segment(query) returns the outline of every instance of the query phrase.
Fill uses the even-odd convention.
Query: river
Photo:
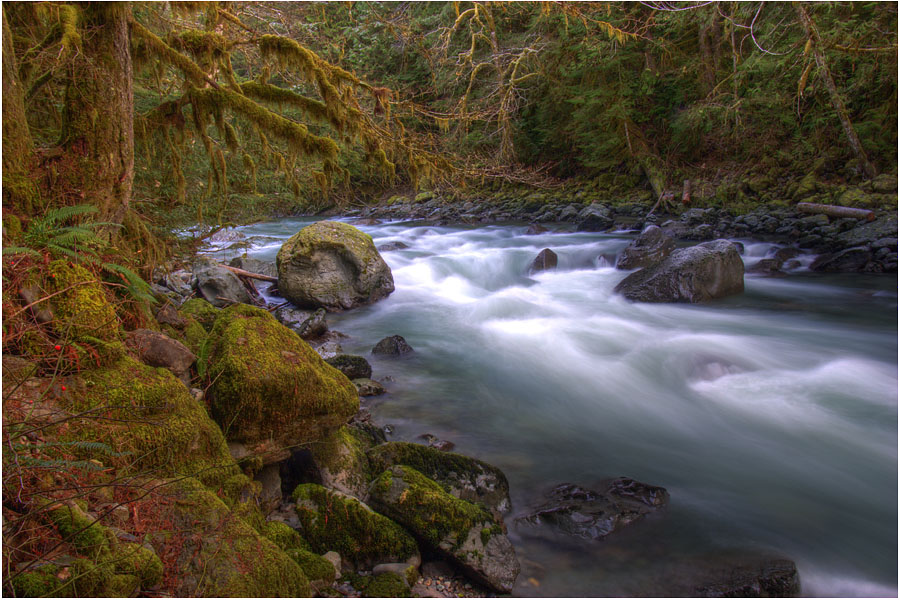
[[[514,596],[655,596],[678,592],[678,578],[702,568],[707,556],[753,551],[789,557],[797,564],[804,596],[897,596],[897,393],[897,279],[895,275],[819,275],[806,270],[810,256],[784,279],[745,276],[746,293],[704,305],[629,303],[612,291],[625,274],[611,267],[629,235],[551,232],[526,237],[525,226],[443,227],[405,223],[359,226],[379,244],[400,240],[410,248],[382,254],[394,273],[396,292],[375,305],[328,317],[330,327],[351,336],[341,343],[345,352],[368,356],[375,380],[390,376],[387,395],[365,401],[377,423],[393,425],[392,439],[413,441],[425,432],[456,443],[456,450],[498,465],[509,477],[514,511],[505,519],[523,567]],[[671,499],[667,510],[598,542],[584,543],[531,534],[514,526],[512,518],[536,503],[548,488],[566,481],[586,486],[619,475],[667,488]],[[282,241],[311,221],[288,219],[239,228],[253,243],[249,256],[273,261]],[[380,338],[399,333],[416,349],[414,355],[398,360],[370,356],[369,350]],[[559,254],[559,269],[527,278],[530,261],[545,246]],[[772,244],[745,242],[748,267],[772,251]]]

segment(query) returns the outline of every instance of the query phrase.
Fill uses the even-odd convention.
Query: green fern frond
[[[2,255],[7,255],[26,254],[32,256],[36,258],[40,258],[41,254],[30,248],[14,246],[8,246],[2,248]]]

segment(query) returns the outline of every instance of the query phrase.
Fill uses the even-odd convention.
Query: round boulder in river
[[[371,237],[348,224],[331,221],[323,221],[308,226],[290,238],[282,247],[277,255],[278,287],[281,294],[296,305],[303,307],[321,307],[331,311],[340,311],[372,303],[389,295],[395,289],[391,271],[376,249]]]

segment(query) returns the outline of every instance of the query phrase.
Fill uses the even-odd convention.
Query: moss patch
[[[269,450],[318,440],[326,432],[339,426],[358,411],[359,403],[355,388],[340,372],[325,363],[317,353],[293,332],[279,323],[265,310],[242,304],[223,309],[210,334],[211,346],[209,364],[209,377],[214,383],[210,391],[213,416],[222,427],[228,439],[245,443],[253,450]]]
[[[181,305],[178,313],[185,319],[191,317],[201,324],[206,331],[209,331],[218,316],[220,311],[207,301],[201,298],[192,298]]]
[[[312,454],[319,471],[324,486],[358,498],[365,498],[372,475],[370,464],[366,452],[372,445],[372,440],[366,433],[356,428],[344,425],[321,442],[311,446]]]
[[[263,526],[261,533],[268,539],[274,542],[280,548],[286,551],[299,549],[309,551],[311,548],[308,542],[295,530],[285,523],[280,521],[267,521]]]
[[[344,560],[348,560],[359,568],[369,568],[376,564],[390,562],[403,562],[419,554],[416,543],[404,529],[389,519],[372,511],[359,501],[314,484],[302,484],[296,488],[292,496],[296,503],[296,510],[302,526],[301,533],[310,543],[315,551],[321,553],[333,550],[338,552]]]
[[[372,577],[364,591],[363,596],[370,598],[383,598],[412,597],[409,586],[399,574],[391,572],[385,572]]]
[[[50,301],[54,316],[54,328],[59,336],[64,339],[77,340],[85,336],[107,341],[119,340],[119,327],[114,308],[109,302],[102,286],[92,274],[82,267],[62,260],[56,260],[47,265],[44,288],[48,294],[57,294]]]

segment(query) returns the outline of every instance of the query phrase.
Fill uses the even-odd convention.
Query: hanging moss
[[[224,136],[226,145],[231,152],[236,152],[239,148],[240,145],[237,133],[231,123],[225,121],[224,126]]]
[[[240,89],[247,96],[256,100],[281,106],[286,105],[297,108],[311,118],[327,122],[329,118],[328,109],[324,103],[283,88],[254,81],[241,83]]]
[[[163,40],[147,29],[136,20],[130,22],[131,32],[142,39],[146,42],[148,51],[156,56],[181,70],[187,78],[197,83],[203,82],[207,80],[207,75],[198,65],[189,58],[180,53],[167,44]]]

